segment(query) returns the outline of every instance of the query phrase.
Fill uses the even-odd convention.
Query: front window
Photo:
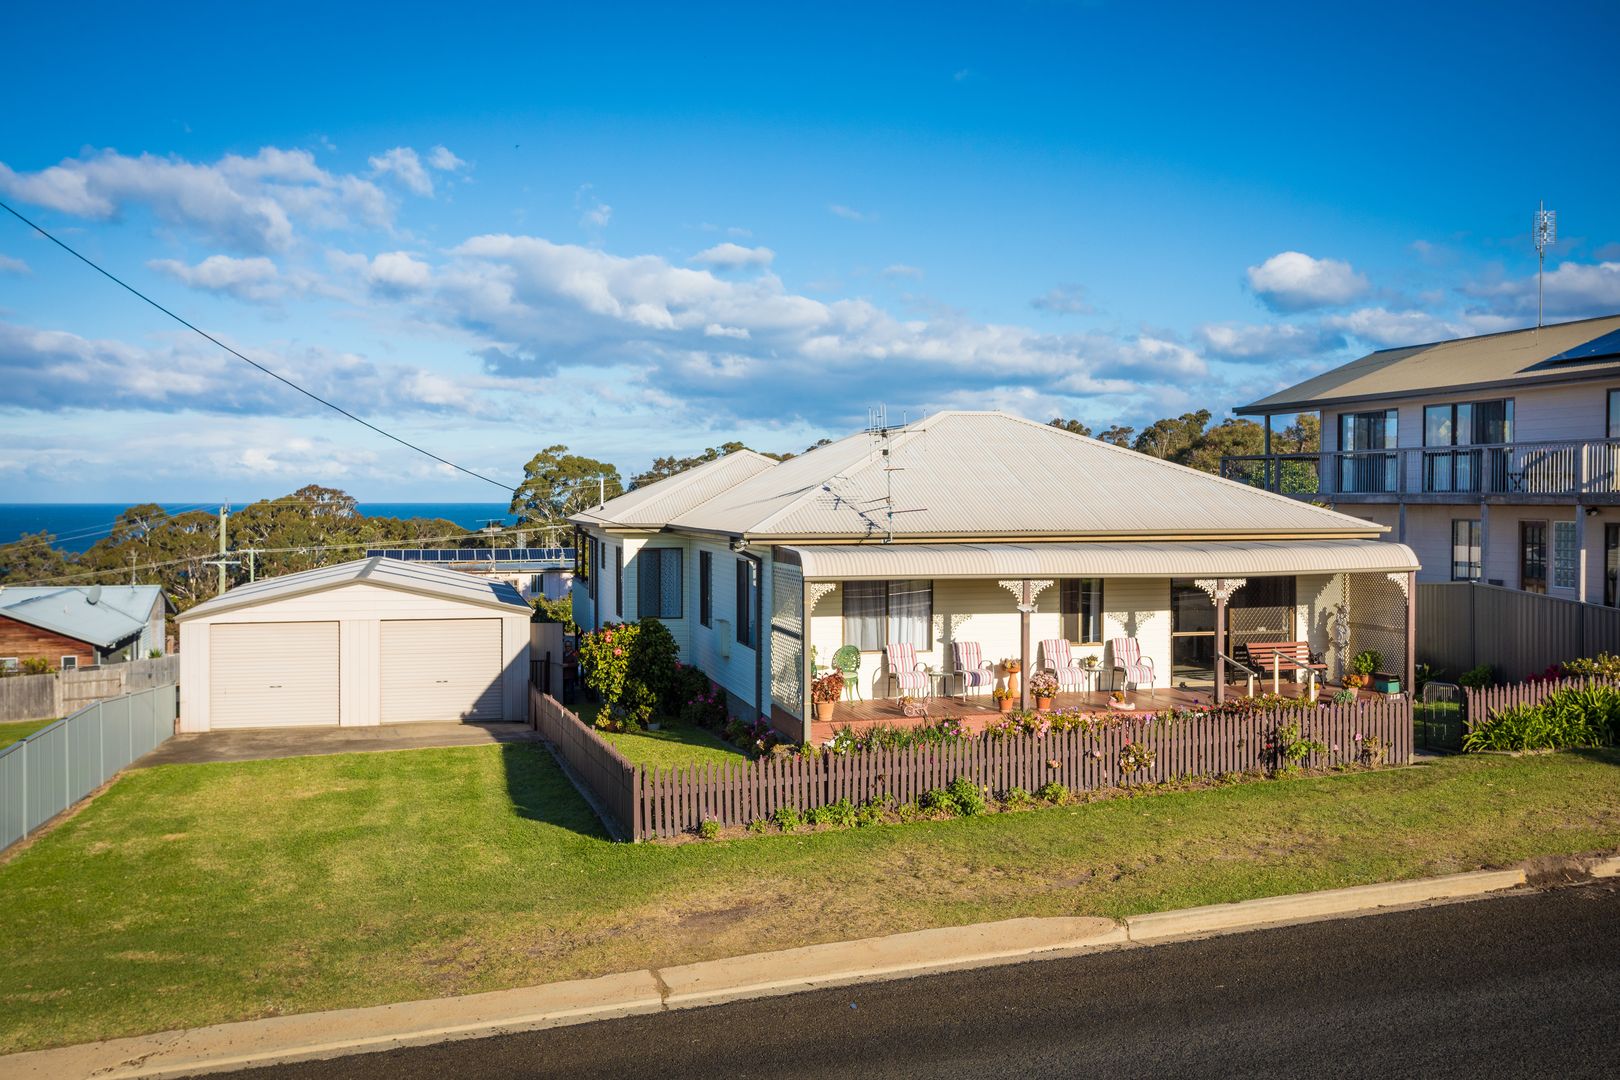
[[[1553,522],[1553,587],[1572,590],[1577,587],[1578,569],[1578,544],[1576,523],[1572,521]]]
[[[757,565],[751,559],[741,558],[736,561],[736,617],[735,628],[736,640],[739,645],[754,647],[756,640],[755,629],[755,612],[759,585]]]
[[[908,643],[923,651],[932,648],[932,582],[928,580],[902,580],[898,581],[850,581],[843,584],[843,642],[868,652],[882,651],[890,642]]]
[[[1072,643],[1088,645],[1102,645],[1103,586],[1101,578],[1065,579],[1060,582],[1060,610],[1065,638]]]
[[[682,550],[678,548],[645,548],[637,555],[638,573],[638,615],[670,619],[683,618],[682,591]]]
[[[1452,559],[1451,580],[1456,581],[1476,581],[1482,578],[1481,541],[1481,522],[1477,520],[1452,520]]]
[[[713,562],[712,552],[702,551],[700,555],[700,623],[705,627],[712,627]]]
[[[1612,607],[1620,606],[1620,524],[1607,524],[1605,528],[1604,597],[1604,604]]]
[[[1464,447],[1499,446],[1512,441],[1514,403],[1511,398],[1484,401],[1430,405],[1424,408],[1424,431],[1423,484],[1427,492],[1476,492],[1485,484],[1485,490],[1502,491],[1507,480],[1508,457],[1506,450],[1450,449]]]
[[[1608,439],[1620,439],[1620,389],[1609,389],[1607,396],[1607,416],[1606,431]]]
[[[65,671],[78,669],[78,656],[61,656],[60,670]]]

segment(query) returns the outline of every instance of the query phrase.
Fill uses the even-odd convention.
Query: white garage
[[[422,721],[526,721],[530,608],[511,585],[428,564],[372,558],[243,585],[178,617],[181,652],[181,730],[318,726],[361,726]]]

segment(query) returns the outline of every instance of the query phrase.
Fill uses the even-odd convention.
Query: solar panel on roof
[[[1606,356],[1620,355],[1620,328],[1601,335],[1548,358],[1548,363],[1552,363],[1591,359]]]

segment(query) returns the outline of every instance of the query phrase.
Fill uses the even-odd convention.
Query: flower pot
[[[997,699],[997,703],[998,712],[1003,713],[1010,713],[1014,707],[1015,699],[1009,697],[1005,698]]]
[[[1053,698],[1037,696],[1035,699],[1038,712],[1046,712],[1050,710],[1053,702]]]
[[[825,723],[830,722],[834,719],[837,705],[836,701],[813,702],[815,721]]]

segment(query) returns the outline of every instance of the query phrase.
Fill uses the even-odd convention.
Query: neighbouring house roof
[[[889,431],[887,439],[863,432],[765,468],[660,521],[642,512],[638,524],[780,542],[810,539],[851,540],[1161,538],[1301,535],[1374,537],[1387,530],[1383,526],[1231,481],[1047,425],[998,412],[951,411]],[[619,515],[616,499],[574,521],[598,525]]]
[[[1420,569],[1415,553],[1404,544],[1370,540],[1261,541],[1099,542],[1018,544],[1002,543],[811,545],[778,548],[777,557],[797,558],[806,579],[972,578],[995,577],[1010,579],[1077,577],[1234,577],[1351,572],[1406,572]]]
[[[428,564],[373,557],[239,585],[221,596],[193,607],[176,618],[181,621],[357,583],[361,583],[501,609],[531,610],[515,587],[505,582]]]
[[[623,527],[647,526],[658,528],[740,483],[777,464],[774,460],[745,448],[686,470],[676,475],[638,488],[597,507],[580,512],[574,519]]]
[[[113,585],[93,586],[0,587],[0,615],[103,648],[110,648],[139,635],[145,630],[155,607],[167,603],[158,585],[117,586]]]
[[[1317,410],[1323,406],[1391,398],[1432,391],[1459,391],[1609,377],[1620,372],[1620,314],[1568,323],[1377,351],[1233,411],[1243,416]]]

